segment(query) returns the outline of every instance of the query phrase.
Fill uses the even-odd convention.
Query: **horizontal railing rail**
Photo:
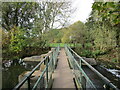
[[[33,89],[31,90],[33,90],[37,88],[43,88],[48,88],[49,80],[47,79],[51,79],[51,77],[52,73],[54,70],[56,64],[57,58],[59,51],[59,45],[58,47],[51,51],[51,53],[50,53],[41,61],[40,62],[34,69],[33,67],[33,70],[28,74],[27,75],[22,81],[15,86],[13,90],[18,90],[27,82],[28,83],[27,88],[29,90]],[[39,68],[40,68],[43,63],[45,63],[46,66],[45,69],[44,69],[36,82],[32,88],[31,83],[30,81],[32,81],[30,79],[33,73]],[[41,79],[43,79],[44,76],[44,79],[42,83],[42,84],[40,84],[41,82],[40,83]],[[49,76],[49,71],[52,71],[51,73]],[[38,84],[42,86],[40,86],[38,87]],[[44,85],[45,83],[44,87],[43,87],[43,83]]]
[[[88,78],[88,80],[94,88],[95,88],[95,87],[92,82],[82,69],[81,66],[81,64],[84,63],[95,73],[102,79],[105,84],[105,85],[107,89],[111,89],[118,90],[118,88],[113,84],[112,83],[110,80],[105,77],[94,68],[87,62],[74,51],[69,47],[67,46],[65,46],[66,50],[68,54],[72,59],[75,63],[76,61],[77,66],[79,66],[79,70],[83,73],[84,76]],[[77,56],[79,59],[79,63],[78,65],[77,60],[75,60],[74,56]],[[73,68],[75,67],[73,66],[72,66]],[[73,65],[72,63],[71,65]],[[81,62],[82,62],[83,63],[81,63]]]

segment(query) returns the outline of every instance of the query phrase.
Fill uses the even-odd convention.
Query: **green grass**
[[[63,46],[67,45],[71,47],[74,47],[76,45],[72,43],[50,43],[48,44],[47,45],[47,46],[52,47],[58,47],[56,46],[65,47]]]

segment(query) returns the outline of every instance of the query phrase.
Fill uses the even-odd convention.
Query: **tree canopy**
[[[8,54],[13,53],[18,57],[18,58],[22,56],[22,53],[24,52],[28,53],[28,49],[35,48],[36,52],[37,52],[37,50],[36,48],[44,48],[45,46],[46,41],[43,37],[43,34],[54,28],[54,24],[59,22],[61,25],[62,26],[66,24],[66,20],[69,18],[71,9],[71,3],[69,2],[46,2],[41,1],[37,2],[2,2],[2,7],[1,5],[2,11],[2,32],[3,36],[2,40],[3,40],[2,44],[3,48],[3,56],[5,58],[4,56],[12,56]],[[33,52],[35,52],[34,50]],[[21,56],[19,56],[20,54]]]

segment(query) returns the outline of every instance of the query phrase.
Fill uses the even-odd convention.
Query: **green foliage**
[[[77,22],[76,22],[68,27],[69,28],[64,28],[63,30],[64,34],[62,40],[63,43],[79,43],[84,44],[86,41],[86,37],[84,36],[88,36],[87,35],[86,31],[87,33],[86,28],[86,26],[84,25],[85,24],[79,21]]]
[[[43,36],[45,40],[49,43],[60,43],[61,41],[62,36],[63,34],[61,30],[59,29],[54,29],[52,30],[51,30],[45,33],[44,34]]]
[[[64,34],[61,40],[63,44],[64,43],[71,43],[73,41],[70,40],[71,38],[70,32],[68,30],[70,29],[66,30],[68,29],[67,28],[63,29],[63,32]]]
[[[82,50],[81,56],[86,57],[91,57],[92,54],[90,50],[84,50],[83,52]]]
[[[95,35],[91,37],[94,38],[94,43],[96,48],[104,51],[110,47],[112,47],[116,45],[115,36],[116,32],[115,34],[115,31],[112,31],[111,28],[110,28],[106,25],[102,24],[104,25],[97,27],[90,32]]]
[[[103,51],[99,50],[96,50],[92,52],[93,56],[95,57],[99,55],[103,54]]]
[[[37,12],[37,8],[35,8],[39,5],[37,3],[29,2],[24,3],[26,2],[3,2],[2,5],[2,27],[7,30],[11,30],[14,26],[20,26],[22,29],[23,27],[27,29],[31,29],[34,23],[29,20],[36,19],[34,18],[38,15],[34,14]]]
[[[48,43],[48,45],[46,46],[53,47],[59,47],[57,46],[64,47],[66,45],[71,47],[75,47],[75,44],[71,43]]]
[[[120,13],[119,15],[120,8],[119,10],[120,6],[120,2],[96,2],[92,5],[94,6],[92,7],[95,12],[97,12],[96,16],[100,16],[98,17],[100,18],[97,17],[97,22],[101,23],[101,25],[103,21],[104,22],[106,23],[107,22],[110,27],[114,27],[114,29],[112,29],[116,32],[115,36],[116,40],[116,45],[119,49],[120,45],[120,32],[119,28],[120,24]],[[101,17],[101,22],[100,20]]]
[[[92,10],[97,10],[98,11],[98,15],[100,15],[104,21],[105,20],[107,19],[110,20],[111,24],[115,25],[120,23],[120,20],[119,15],[120,17],[119,13],[119,9],[120,5],[119,2],[95,2],[92,7],[94,9]]]
[[[51,47],[53,46],[57,46],[58,44],[62,47],[67,43],[71,43],[67,45],[76,46],[76,52],[77,52],[81,55],[87,57],[96,57],[100,55],[104,54],[112,49],[116,48],[116,46],[119,48],[115,49],[119,57],[120,34],[119,26],[120,24],[120,20],[119,9],[120,5],[119,2],[94,2],[93,6],[92,7],[92,11],[88,20],[85,24],[80,21],[76,22],[68,27],[60,29],[53,29],[54,23],[58,21],[59,23],[59,18],[58,16],[63,19],[66,15],[68,19],[69,14],[64,13],[64,11],[70,7],[70,3],[58,3],[46,2],[36,3],[28,2],[22,3],[24,2],[18,2],[20,3],[14,2],[15,3],[9,2],[11,3],[3,3],[2,8],[3,13],[2,16],[2,25],[3,29],[2,36],[3,34],[2,42],[4,57],[6,53],[9,57],[11,52],[11,54],[16,54],[15,58],[21,57],[19,55],[23,56],[22,52],[23,53],[28,53],[30,50],[32,54],[36,54],[36,53],[39,49],[47,46],[46,44]],[[114,62],[118,61],[118,59],[114,57],[115,58]]]
[[[92,53],[94,57],[98,57],[100,55],[109,54],[109,52],[113,52],[115,49],[116,51],[116,53],[114,52],[115,53],[112,53],[116,55],[112,55],[113,58],[116,58],[116,61],[118,61],[119,55],[120,54],[115,54],[118,53],[120,52],[118,50],[120,46],[120,32],[119,28],[120,22],[120,17],[119,12],[120,2],[94,2],[92,7],[92,11],[88,20],[85,24],[87,27],[88,32],[89,30],[89,42],[91,42],[93,46],[91,50]],[[106,59],[109,58],[108,56]]]
[[[14,27],[11,31],[11,36],[9,48],[10,48],[10,51],[17,53],[23,50],[23,46],[24,48],[26,46],[26,42],[24,34],[25,35],[24,33],[26,33],[18,27]]]
[[[2,48],[5,49],[3,48],[8,48],[8,47],[10,43],[10,36],[9,32],[5,32],[5,31],[1,29],[0,31],[2,34]]]
[[[3,55],[3,59],[7,59],[5,60],[12,59],[10,60],[14,59],[23,58],[23,57],[37,54],[42,54],[40,53],[47,49],[45,45],[49,42],[61,42],[62,32],[56,29],[57,30],[53,30],[54,23],[61,21],[58,19],[63,19],[62,22],[66,22],[66,16],[68,20],[70,14],[69,14],[63,11],[67,11],[71,9],[70,6],[72,5],[68,2],[55,2],[57,3],[49,2],[44,2],[40,1],[39,3],[37,2],[3,2],[1,7],[2,9],[2,25],[3,33],[2,31],[3,39],[2,37]],[[60,17],[60,18],[58,17],[59,15]],[[44,32],[44,36],[43,34]],[[66,14],[68,15],[65,15]]]
[[[3,56],[3,60],[7,60],[11,59],[9,60],[14,60],[28,56],[39,54],[43,53],[49,49],[47,48],[45,48],[45,41],[40,38],[42,37],[30,37],[28,38],[24,29],[20,29],[19,27],[14,27],[13,29],[8,32],[3,31],[2,34],[3,32],[2,37],[3,35],[2,42],[3,40],[2,45],[3,47],[2,52]],[[43,48],[45,49],[42,49]]]
[[[115,62],[117,62],[117,60],[118,59],[114,58],[110,61]]]

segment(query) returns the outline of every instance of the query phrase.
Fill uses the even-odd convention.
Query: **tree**
[[[2,27],[7,30],[11,30],[11,28],[15,27],[13,26],[18,26],[22,28],[23,28],[23,27],[27,29],[31,29],[33,26],[36,15],[37,10],[38,6],[37,8],[38,4],[37,3],[27,2],[3,2],[2,5]]]
[[[71,25],[67,28],[66,29],[64,32],[65,33],[62,39],[63,42],[67,42],[76,43],[81,43],[83,46],[84,48],[84,44],[86,41],[86,37],[85,37],[87,33],[86,34],[87,30],[86,32],[86,26],[84,25],[85,24],[80,21],[76,22],[75,23]]]
[[[66,26],[67,22],[68,24],[68,19],[70,18],[72,10],[71,6],[71,2],[39,2],[40,6],[39,14],[40,18],[43,18],[44,22],[43,24],[44,28],[44,32],[47,31],[54,29],[52,28],[57,28],[62,26]]]
[[[120,47],[120,29],[119,31],[120,23],[120,17],[119,13],[120,1],[118,2],[95,2],[92,7],[94,11],[95,9],[98,13],[98,16],[99,14],[102,20],[102,21],[106,22],[104,21],[109,21],[112,27],[113,26],[118,28],[114,31],[116,31],[116,41],[117,47]]]
[[[25,34],[24,30],[23,30],[18,27],[14,27],[14,29],[13,27],[10,33],[11,34],[10,45],[9,46],[11,51],[17,53],[21,52],[23,49],[27,44],[26,43],[26,37],[23,35],[25,35],[24,32]]]
[[[37,2],[8,2],[3,2],[2,5],[2,27],[8,31],[15,26],[18,27],[23,28],[28,32],[26,32],[28,37],[32,36],[36,36],[34,35],[32,35],[31,32],[38,34],[37,36],[46,31],[52,30],[55,26],[55,23],[60,23],[60,27],[61,25],[65,25],[67,22],[66,18],[67,20],[70,16],[71,10],[71,3],[69,2],[46,2],[41,1]]]
[[[19,56],[21,52],[26,54],[29,50],[33,49],[31,50],[37,51],[36,47],[37,48],[44,48],[46,41],[43,37],[43,35],[44,33],[53,29],[56,22],[65,22],[66,18],[71,14],[67,14],[65,17],[65,13],[69,13],[70,7],[70,3],[68,2],[47,2],[42,1],[38,2],[2,2],[1,9],[2,7],[2,20],[3,42],[2,41],[3,47],[3,51],[5,51],[3,56],[9,56],[11,55],[6,55],[8,50],[10,54],[11,53],[13,52],[15,53]],[[61,40],[57,37],[61,35],[59,34],[56,38],[55,42],[59,41]],[[22,53],[20,57],[24,56]],[[1,17],[0,19],[1,21]],[[59,32],[58,30],[57,32]],[[55,32],[56,34],[56,31]]]
[[[60,43],[61,42],[62,32],[60,29],[55,29],[51,30],[46,33],[45,32],[43,36],[45,40],[49,43],[58,43],[59,42]]]
[[[118,52],[117,58],[118,57],[119,59],[119,55],[120,39],[120,32],[119,28],[120,24],[119,11],[120,4],[119,4],[120,2],[94,2],[92,7],[92,11],[88,20],[86,23],[86,25],[90,33],[90,37],[95,49],[98,49],[104,52],[114,49],[115,49],[117,53]]]

